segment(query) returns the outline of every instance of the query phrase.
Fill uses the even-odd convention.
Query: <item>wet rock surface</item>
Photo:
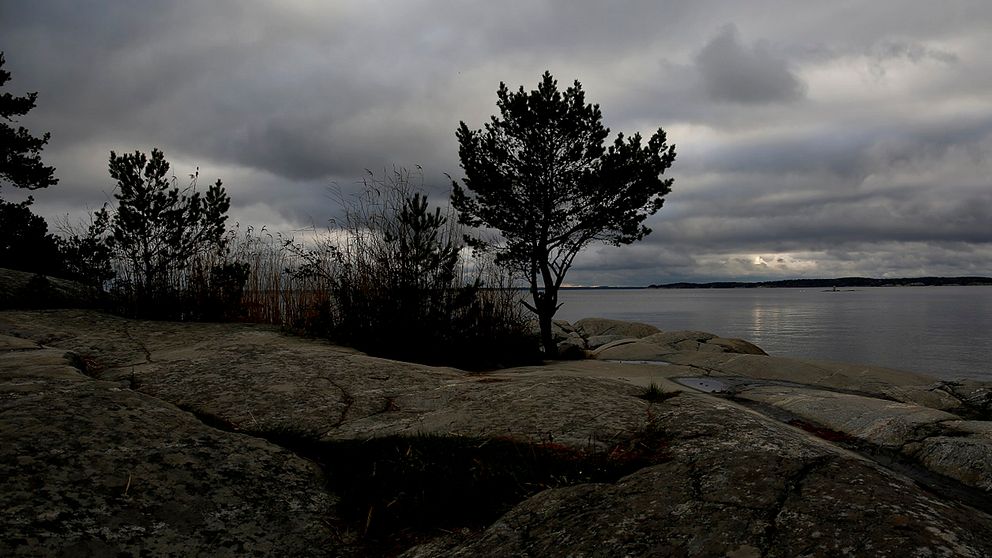
[[[755,411],[766,408],[851,430],[851,437],[892,447],[986,503],[988,422],[956,414],[969,396],[981,406],[987,385],[936,385],[928,376],[768,357],[732,343],[735,353],[709,352],[714,338],[702,332],[676,332],[661,344],[645,341],[658,331],[615,347],[646,343],[669,351],[633,365],[593,359],[480,375],[368,357],[351,350],[257,326],[131,321],[90,311],[0,312],[0,509],[6,510],[0,554],[136,552],[138,545],[152,555],[349,555],[468,556],[648,555],[809,556],[869,555],[982,556],[992,554],[992,517],[950,493],[928,491],[904,475],[808,432]],[[475,494],[473,484],[516,478],[520,464],[539,469],[521,496],[484,522],[395,529],[371,546],[362,536],[392,510],[411,505],[397,494],[346,508],[354,492],[398,482],[386,468],[401,469],[403,483],[422,474],[408,465],[419,459],[427,470],[464,462],[441,492]],[[707,394],[672,381],[690,376],[720,380],[729,392]],[[356,457],[368,460],[363,484],[357,484]],[[587,341],[591,336],[566,323],[561,331]],[[444,518],[488,517],[452,509]],[[646,397],[645,387],[653,383],[662,397]],[[499,461],[509,451],[518,457],[512,464]]]

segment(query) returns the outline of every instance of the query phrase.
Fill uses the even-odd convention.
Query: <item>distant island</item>
[[[795,279],[754,282],[737,282],[729,281],[698,283],[681,282],[657,285],[653,284],[647,288],[666,289],[704,289],[727,288],[841,288],[864,287],[917,286],[992,286],[992,277],[928,277],[906,278],[886,278],[844,277],[829,279]]]

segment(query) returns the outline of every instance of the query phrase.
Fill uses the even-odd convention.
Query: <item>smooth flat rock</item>
[[[737,390],[735,395],[740,398],[770,405],[780,408],[809,421],[879,446],[896,449],[920,437],[925,428],[937,425],[944,421],[959,420],[957,416],[946,412],[916,405],[861,396],[813,389],[778,386],[764,386]]]
[[[500,437],[533,443],[555,443],[582,450],[608,449],[614,440],[642,429],[647,425],[649,403],[637,397],[645,391],[641,388],[605,379],[546,375],[505,379],[501,377],[486,377],[468,381],[447,383],[429,392],[419,391],[399,394],[394,398],[395,411],[354,417],[326,433],[325,439],[363,439],[375,436],[431,434],[477,437]]]
[[[64,350],[38,350],[29,367],[3,366],[0,374],[0,556],[64,556],[173,555],[227,556],[266,555],[332,556],[349,552],[343,529],[334,527],[334,498],[325,493],[318,473],[311,463],[263,440],[216,430],[162,401],[72,372]],[[41,360],[48,360],[50,371],[42,370]]]

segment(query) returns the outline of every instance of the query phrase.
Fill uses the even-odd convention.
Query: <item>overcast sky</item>
[[[35,210],[50,220],[67,213],[76,221],[111,197],[113,186],[106,169],[108,153],[162,148],[180,177],[199,167],[202,179],[222,178],[232,198],[231,221],[288,232],[313,224],[320,227],[339,210],[328,187],[353,188],[366,171],[420,166],[435,201],[444,201],[449,187],[443,173],[461,177],[454,132],[460,120],[477,129],[494,112],[498,82],[533,89],[546,69],[565,87],[577,78],[613,132],[650,134],[662,126],[679,155],[669,173],[676,181],[663,209],[649,221],[654,234],[629,247],[592,246],[578,259],[568,278],[571,284],[639,285],[672,281],[847,276],[992,275],[992,3],[987,0],[750,1],[429,1],[174,1],[0,0],[0,44],[13,77],[4,90],[17,94],[38,91],[38,107],[20,122],[35,132],[53,134],[43,159],[57,168],[58,186],[35,192]]]

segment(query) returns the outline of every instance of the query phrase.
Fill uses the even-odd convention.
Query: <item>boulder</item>
[[[566,360],[576,360],[586,358],[586,341],[580,336],[574,334],[561,341],[557,342],[558,358]]]
[[[720,338],[713,334],[699,331],[685,330],[681,331],[669,331],[657,333],[643,338],[642,341],[654,343],[680,351],[693,351],[767,355],[762,349],[744,340],[728,338]]]
[[[740,354],[763,355],[767,355],[767,353],[759,347],[745,340],[733,338],[718,338],[710,338],[704,343],[708,345],[714,345],[722,348],[723,352]]]
[[[670,354],[677,351],[677,349],[635,339],[625,339],[606,344],[591,353],[594,358],[601,360],[626,361],[662,361]]]
[[[628,338],[618,335],[594,335],[586,338],[586,345],[589,350],[595,350],[609,343]]]
[[[572,337],[581,337],[581,332],[569,322],[562,320],[554,320],[552,323],[552,331],[553,337],[557,340],[563,340]],[[535,330],[539,333],[540,331],[539,324]]]
[[[585,337],[589,337],[603,335],[614,335],[633,338],[642,338],[660,332],[658,328],[649,324],[600,318],[585,318],[576,322],[575,326],[580,330]]]
[[[660,345],[673,346],[681,342],[688,341],[702,343],[717,336],[713,334],[699,331],[683,330],[678,331],[670,331],[660,332],[643,338],[643,341],[654,343]]]

